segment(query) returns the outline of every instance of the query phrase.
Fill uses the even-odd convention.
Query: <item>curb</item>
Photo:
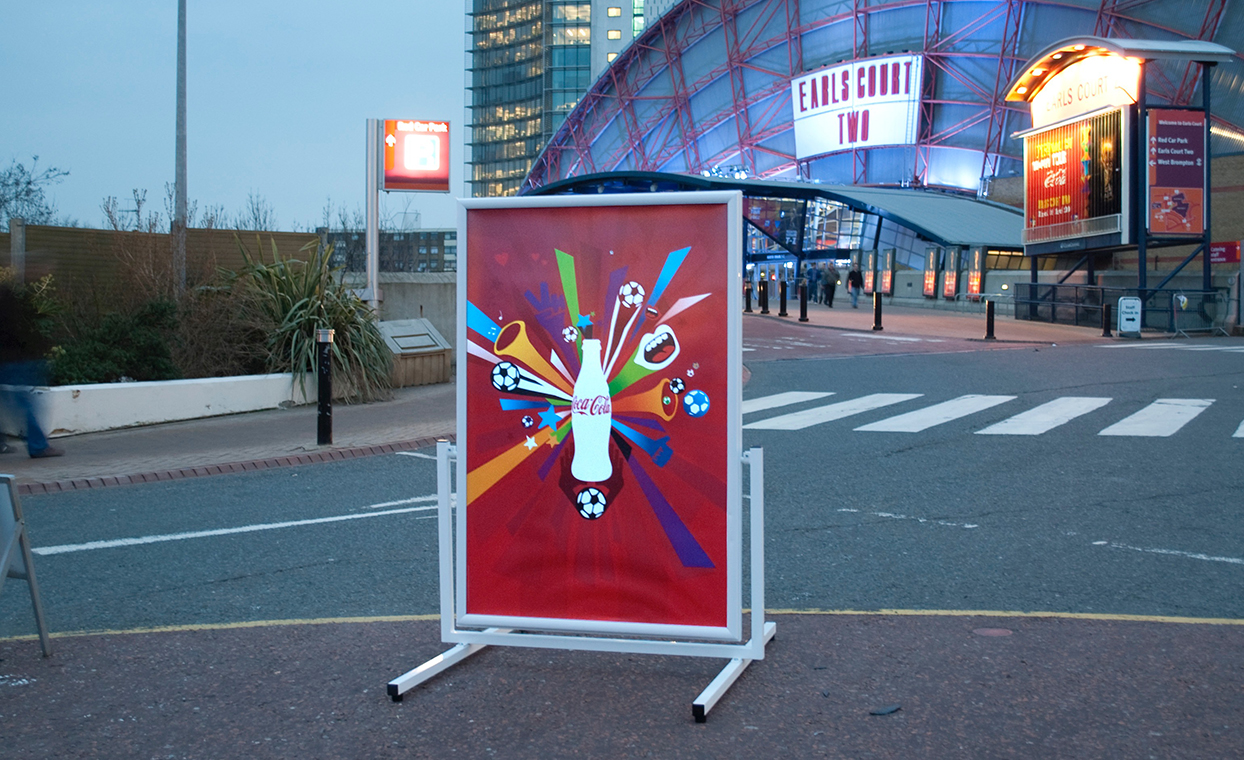
[[[434,445],[440,440],[456,440],[454,433],[385,444],[340,449],[263,459],[144,473],[21,484],[16,487],[20,496],[50,494],[134,484],[172,481],[213,475],[228,474],[338,461],[419,449]]]

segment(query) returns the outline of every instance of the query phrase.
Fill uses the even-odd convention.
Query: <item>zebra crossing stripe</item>
[[[1013,400],[1016,396],[1002,396],[969,394],[925,408],[855,428],[856,431],[882,432],[920,432],[934,426],[948,422],[998,405]]]
[[[792,391],[742,401],[741,409],[743,414],[765,410],[823,398],[835,394],[828,392],[809,392]]]
[[[1107,436],[1163,437],[1171,436],[1211,405],[1214,399],[1158,399],[1148,406],[1101,431],[1098,435]]]
[[[1039,435],[1108,404],[1112,398],[1104,397],[1061,397],[976,432],[983,435]]]
[[[923,394],[876,393],[850,400],[758,421],[744,425],[744,429],[779,430],[799,430],[819,424],[843,418],[920,397]]]

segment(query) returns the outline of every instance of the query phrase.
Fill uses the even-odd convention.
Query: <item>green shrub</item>
[[[177,327],[177,304],[157,299],[144,305],[131,315],[116,313],[104,315],[97,325],[81,326],[73,336],[65,338],[52,352],[50,374],[53,385],[117,382],[123,378],[137,380],[161,380],[176,379],[181,376],[171,358],[168,342],[169,336]]]
[[[372,401],[389,395],[392,355],[379,330],[373,312],[339,277],[342,270],[329,265],[333,247],[321,250],[315,242],[301,249],[307,256],[307,261],[281,259],[274,240],[270,239],[272,262],[268,263],[253,255],[239,239],[238,243],[246,263],[239,273],[226,272],[226,277],[242,295],[240,301],[249,317],[249,324],[265,331],[268,369],[274,372],[292,372],[299,383],[305,385],[307,374],[315,370],[316,348],[315,332],[319,327],[336,330],[332,347],[334,391],[348,401]]]

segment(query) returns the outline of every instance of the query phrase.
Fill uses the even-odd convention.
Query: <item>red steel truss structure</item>
[[[523,184],[523,192],[561,179],[606,171],[653,171],[854,184],[931,186],[985,194],[989,178],[1018,176],[1023,144],[1010,135],[1031,126],[1026,108],[1003,100],[1024,61],[1053,41],[1078,33],[1131,38],[1202,39],[1232,46],[1232,38],[1244,38],[1244,13],[1222,0],[992,0],[684,0],[647,28],[596,81],[542,151]],[[799,161],[795,156],[790,89],[791,77],[841,61],[899,52],[923,52],[925,67],[918,137],[915,145],[855,149]],[[1216,124],[1214,153],[1244,151],[1244,67],[1239,56],[1214,72]],[[1147,66],[1149,102],[1182,105],[1199,102],[1199,79],[1195,65],[1177,63]]]

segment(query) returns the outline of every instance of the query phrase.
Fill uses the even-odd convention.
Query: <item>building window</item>
[[[612,40],[621,40],[621,31],[616,29],[612,29],[607,31],[607,39]]]
[[[633,33],[636,37],[643,31],[645,24],[643,15],[637,15],[633,17]]]
[[[607,10],[607,17],[621,17],[621,7],[609,7]]]
[[[607,62],[612,63],[617,57],[619,53],[613,52],[609,52],[607,55]]]

